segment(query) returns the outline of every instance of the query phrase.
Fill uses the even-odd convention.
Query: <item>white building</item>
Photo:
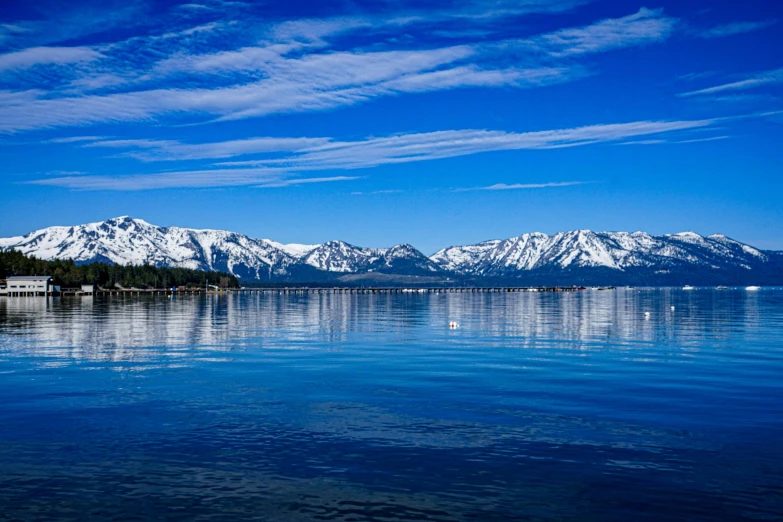
[[[9,296],[46,296],[53,292],[54,288],[51,284],[51,276],[9,276],[6,280],[6,285],[5,294]]]

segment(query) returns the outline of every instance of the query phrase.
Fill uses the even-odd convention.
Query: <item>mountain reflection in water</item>
[[[276,520],[504,520],[526,518],[597,520],[727,520],[783,518],[783,340],[783,291],[763,289],[759,292],[657,289],[557,294],[240,295],[198,297],[0,298],[0,511],[9,518],[194,519],[243,517]]]

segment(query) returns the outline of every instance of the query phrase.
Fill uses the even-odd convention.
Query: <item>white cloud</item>
[[[706,95],[734,91],[739,91],[752,89],[767,85],[783,83],[783,68],[780,68],[755,74],[739,81],[719,85],[703,89],[677,94],[681,97],[688,97],[700,95]]]
[[[701,72],[694,72],[681,75],[676,78],[679,81],[693,81],[714,76],[717,74],[715,71],[703,71]]]
[[[706,142],[721,140],[729,138],[726,134],[721,136],[717,136],[693,139],[681,140],[659,139],[637,140],[617,143],[617,145],[627,146],[640,145],[679,144]]]
[[[350,193],[352,195],[377,195],[392,194],[403,193],[403,190],[395,189],[386,189],[382,190],[378,190],[366,192],[359,191],[355,191]]]
[[[327,182],[348,181],[359,179],[357,176],[334,176],[330,177],[302,178],[288,179],[264,183],[254,186],[257,188],[274,188],[292,186],[304,184],[323,183]]]
[[[478,187],[467,189],[458,189],[458,191],[472,191],[477,190],[488,191],[515,190],[534,189],[545,188],[564,187],[588,184],[593,182],[575,181],[570,181],[568,182],[557,182],[535,183],[525,183],[505,184],[501,183],[483,187]]]
[[[763,105],[767,106],[772,105],[779,105],[779,98],[771,93],[765,93],[731,92],[724,95],[715,95],[707,97],[700,97],[701,101],[706,104],[723,103],[738,105],[736,104],[742,104],[758,106]]]
[[[30,184],[58,186],[74,189],[89,190],[118,190],[125,191],[176,188],[215,187],[259,184],[269,182],[281,181],[283,177],[280,172],[273,169],[220,169],[167,172],[155,174],[140,174],[120,176],[103,176],[97,175],[73,177],[69,176],[31,181]]]
[[[178,9],[193,10],[211,10],[212,8],[208,6],[200,4],[194,3],[187,3],[183,4],[180,4],[176,6]]]
[[[696,36],[706,39],[718,38],[747,33],[763,29],[771,26],[777,23],[776,20],[763,20],[765,21],[743,22],[736,22],[717,26],[707,29],[698,30],[695,32]]]
[[[80,171],[52,170],[54,171],[50,171],[46,172],[47,175],[58,176],[77,176],[87,174],[86,172]]]
[[[369,28],[378,23],[371,19],[359,17],[338,17],[325,19],[304,19],[289,21],[278,24],[271,29],[270,39],[275,42],[296,43],[309,46],[327,46],[326,38],[362,28]]]
[[[137,92],[49,99],[38,98],[7,105],[0,114],[0,130],[15,131],[45,127],[119,121],[138,121],[172,113],[218,115],[222,120],[238,119],[284,112],[316,111],[351,105],[384,96],[471,86],[535,86],[562,81],[578,74],[567,69],[548,68],[528,70],[521,69],[483,70],[476,66],[450,66],[454,62],[472,55],[473,50],[467,47],[452,47],[425,51],[396,51],[372,53],[333,53],[283,61],[271,67],[268,79],[243,85],[209,89],[159,89]]]
[[[141,149],[141,151],[132,151],[122,154],[144,161],[158,161],[212,159],[235,157],[247,154],[277,152],[295,152],[327,143],[329,138],[286,138],[260,137],[200,144],[185,144],[178,141],[166,140],[151,140],[137,139],[94,141],[83,146],[87,147]]]
[[[92,91],[125,85],[133,81],[133,78],[111,73],[88,73],[71,81],[69,85],[73,91]]]
[[[23,33],[29,31],[29,29],[22,27],[18,25],[2,23],[0,26],[0,31],[11,33]]]
[[[484,130],[453,130],[401,135],[350,142],[333,141],[321,146],[311,148],[286,158],[225,162],[219,165],[237,167],[250,166],[296,170],[352,169],[454,157],[492,151],[535,149],[553,149],[616,141],[631,137],[651,135],[709,126],[716,120],[691,120],[687,121],[643,121],[630,123],[597,125],[566,129],[520,133]]]
[[[23,98],[1,106],[0,131],[12,132],[46,127],[155,120],[169,115],[177,118],[234,120],[278,113],[320,111],[364,103],[377,98],[468,87],[501,88],[531,88],[572,81],[591,73],[573,60],[575,56],[640,45],[666,39],[675,21],[662,15],[660,10],[643,9],[623,18],[603,20],[589,26],[561,30],[528,39],[435,48],[375,50],[365,48],[331,49],[328,39],[344,32],[369,29],[365,18],[291,21],[268,28],[262,44],[200,54],[190,40],[163,44],[149,36],[140,47],[129,41],[100,48],[109,58],[100,62],[111,66],[95,68],[75,79],[70,78],[63,92]],[[207,35],[213,45],[230,25],[213,23],[179,31],[180,37],[189,31]],[[71,95],[74,88],[84,90],[109,88],[126,92]],[[546,2],[526,2],[520,8],[543,9]],[[413,22],[401,20],[385,21],[387,25]],[[139,89],[153,81],[157,88]],[[557,2],[561,7],[569,2]]]
[[[691,143],[695,143],[715,141],[722,140],[730,138],[730,136],[726,135],[721,135],[723,136],[718,136],[702,138],[685,140],[676,141],[675,143],[684,144]]]
[[[6,37],[10,34],[14,47],[33,47],[74,40],[98,33],[106,34],[115,27],[120,27],[125,31],[132,30],[142,25],[151,26],[155,19],[145,16],[150,4],[145,0],[105,0],[100,2],[50,2],[44,10],[38,3],[34,3],[37,10],[46,14],[47,18],[37,17],[33,20],[18,20],[0,27],[0,34],[6,28]]]
[[[649,139],[647,140],[639,140],[617,143],[617,145],[627,146],[630,145],[655,145],[659,144],[670,143],[666,140],[662,139]]]
[[[151,156],[142,159],[184,159],[205,158],[211,154],[218,157],[272,151],[282,154],[282,158],[229,162],[216,165],[220,168],[124,176],[81,176],[77,178],[65,177],[36,181],[32,183],[87,189],[137,190],[157,188],[233,186],[237,185],[280,186],[327,181],[342,181],[350,178],[343,176],[300,178],[296,174],[308,171],[351,170],[382,165],[433,160],[487,152],[532,149],[551,149],[617,141],[631,137],[655,135],[684,130],[709,127],[720,120],[693,120],[689,121],[644,121],[522,133],[482,130],[451,130],[425,133],[405,134],[354,141],[339,141],[327,138],[259,138],[199,144],[183,144],[177,141],[137,140],[113,140],[92,143],[88,146],[151,151]]]
[[[642,7],[636,14],[616,19],[606,19],[585,27],[563,29],[552,33],[539,36],[522,42],[550,56],[557,57],[566,57],[599,52],[659,42],[669,37],[675,26],[676,19],[663,16],[663,11],[659,9],[653,10]]]
[[[64,187],[77,190],[100,190],[125,191],[154,190],[180,188],[250,186],[261,188],[283,187],[304,184],[357,180],[356,176],[340,176],[305,178],[286,177],[286,173],[272,169],[214,169],[208,170],[180,171],[155,174],[142,174],[123,176],[67,176],[31,181],[30,184]]]
[[[107,138],[103,136],[93,136],[88,135],[84,136],[73,136],[51,139],[47,142],[54,143],[65,144],[83,142],[95,141],[102,140]]]
[[[63,65],[81,62],[86,62],[99,59],[104,55],[88,47],[35,47],[0,55],[0,71],[14,69],[22,69],[36,66],[37,65]]]
[[[9,37],[11,37],[17,34],[24,33],[28,31],[28,29],[18,25],[10,24],[0,24],[0,42]]]
[[[467,19],[480,22],[489,21],[500,18],[526,15],[536,13],[556,13],[571,10],[579,6],[591,3],[594,0],[466,0],[458,1],[451,2],[448,9],[435,10],[431,8],[419,11],[414,11],[393,18],[389,22],[404,25],[419,23],[439,23],[455,19]]]

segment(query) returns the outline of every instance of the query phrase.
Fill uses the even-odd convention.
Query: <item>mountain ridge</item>
[[[280,243],[269,239],[256,239],[231,231],[153,225],[142,219],[121,216],[103,221],[73,226],[55,226],[37,230],[25,235],[0,239],[0,250],[16,249],[43,259],[73,259],[80,264],[100,261],[118,264],[143,264],[229,272],[243,280],[263,282],[331,281],[416,283],[416,279],[464,284],[482,284],[492,281],[525,284],[676,284],[779,284],[783,283],[783,252],[761,250],[719,234],[703,236],[691,231],[655,236],[642,232],[597,232],[585,229],[548,234],[533,232],[506,239],[494,239],[471,245],[445,247],[429,257],[405,243],[386,248],[359,247],[337,239],[314,245]]]

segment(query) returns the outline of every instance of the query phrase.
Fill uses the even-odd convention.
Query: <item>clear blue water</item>
[[[552,294],[228,296],[161,298],[0,298],[0,519],[5,520],[206,520],[245,519],[278,520],[783,520],[783,290],[626,290]],[[449,330],[451,319],[462,326]]]

